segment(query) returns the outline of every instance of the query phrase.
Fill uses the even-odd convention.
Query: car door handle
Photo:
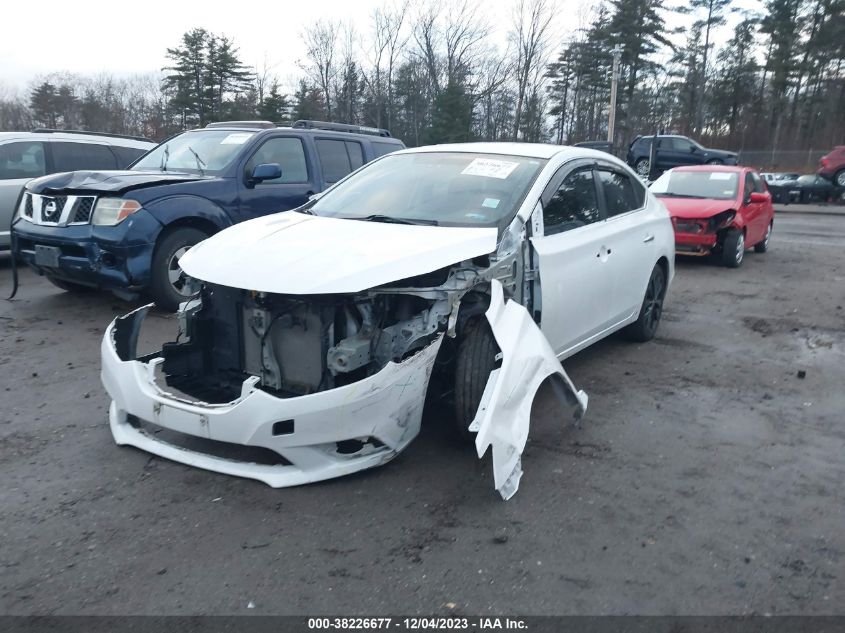
[[[653,234],[648,234],[643,240],[644,243],[648,243],[654,241],[655,237]]]

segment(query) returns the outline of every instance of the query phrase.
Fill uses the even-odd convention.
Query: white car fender
[[[485,314],[501,352],[501,366],[491,372],[475,417],[468,429],[477,433],[475,441],[478,457],[482,458],[492,444],[492,452],[495,488],[506,501],[517,491],[522,473],[521,458],[528,436],[531,408],[536,391],[545,379],[552,377],[558,395],[577,421],[586,411],[588,398],[585,392],[576,389],[564,370],[547,340],[524,306],[512,300],[505,302],[501,283],[495,279],[491,283],[491,303]]]

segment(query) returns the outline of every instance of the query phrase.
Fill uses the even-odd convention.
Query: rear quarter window
[[[117,161],[117,169],[123,169],[127,167],[141,156],[146,153],[147,150],[129,147],[117,146],[111,146],[111,149],[115,156]]]
[[[388,143],[375,141],[371,141],[374,157],[375,158],[397,151],[404,148],[398,143]]]

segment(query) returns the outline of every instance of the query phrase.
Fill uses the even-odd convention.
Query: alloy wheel
[[[740,233],[738,237],[735,255],[735,260],[737,264],[740,264],[743,260],[745,248],[744,238],[744,234]]]
[[[652,275],[646,291],[644,316],[646,325],[649,331],[653,333],[656,329],[659,323],[661,317],[665,286],[662,271],[656,269]]]
[[[190,296],[186,282],[186,275],[179,264],[179,260],[188,251],[190,247],[186,245],[178,249],[172,254],[168,263],[168,278],[171,285],[177,293],[186,297]]]

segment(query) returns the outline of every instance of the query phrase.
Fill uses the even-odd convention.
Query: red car
[[[845,146],[836,146],[831,152],[821,158],[819,162],[818,174],[830,180],[832,180],[835,186],[845,188]]]
[[[670,213],[675,231],[676,253],[688,255],[715,255],[728,267],[737,267],[742,263],[745,251],[752,246],[759,254],[767,251],[772,230],[774,215],[771,196],[764,181],[756,170],[740,166],[704,166],[679,167],[666,172],[650,186],[652,193],[660,198]]]

